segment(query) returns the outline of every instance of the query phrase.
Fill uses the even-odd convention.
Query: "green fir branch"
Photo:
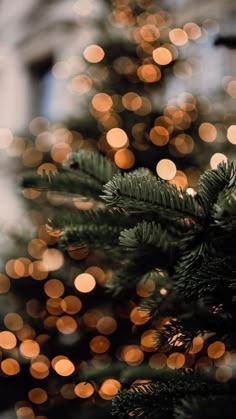
[[[222,191],[227,190],[231,190],[232,186],[235,190],[236,170],[234,164],[229,162],[222,162],[216,167],[218,169],[208,170],[200,177],[199,184],[199,189],[198,193],[197,198],[202,208],[204,208],[205,213],[209,212],[217,201],[218,196]]]
[[[177,407],[184,398],[188,398],[194,396],[201,396],[221,394],[222,390],[221,385],[217,383],[204,381],[199,377],[197,379],[184,373],[180,379],[177,372],[175,379],[165,381],[164,376],[161,381],[154,383],[133,386],[129,391],[125,389],[119,392],[113,400],[112,406],[114,415],[121,419],[127,419],[131,416],[147,419],[172,419]],[[229,389],[225,388],[225,393],[229,392]]]
[[[155,216],[163,217],[171,222],[177,218],[191,218],[195,220],[201,220],[202,214],[202,210],[196,200],[186,192],[182,190],[181,191],[174,185],[169,184],[162,180],[156,178],[145,176],[140,176],[130,173],[126,173],[123,178],[119,175],[114,176],[113,179],[106,184],[103,189],[103,193],[102,197],[107,205],[124,208],[133,213],[142,213],[145,217],[149,213],[154,213]]]
[[[64,169],[71,170],[76,173],[85,178],[89,178],[91,182],[94,181],[95,185],[100,184],[100,192],[103,185],[109,181],[115,175],[119,174],[120,170],[109,160],[101,154],[96,152],[85,150],[80,150],[77,152],[72,152],[69,156],[67,160],[63,165]]]
[[[78,246],[82,244],[86,245],[92,248],[101,248],[106,249],[114,246],[118,247],[119,237],[122,227],[105,223],[99,225],[91,222],[87,222],[87,223],[69,226],[65,228],[59,240],[59,246],[64,249],[67,249],[69,245]]]
[[[24,175],[21,181],[21,186],[24,188],[31,188],[42,191],[52,191],[62,193],[67,195],[71,194],[75,194],[79,195],[84,196],[90,199],[98,199],[101,191],[101,187],[100,183],[93,180],[87,177],[83,178],[78,176],[78,174],[67,172],[60,172],[50,175],[44,173],[41,175],[34,173],[28,173]]]
[[[147,246],[153,246],[159,248],[161,248],[164,252],[176,250],[177,244],[167,231],[163,229],[161,225],[154,222],[148,222],[144,221],[133,228],[123,230],[120,235],[120,245],[129,249],[132,250]]]

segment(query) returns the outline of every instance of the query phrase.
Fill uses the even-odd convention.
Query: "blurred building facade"
[[[0,0],[0,87],[1,95],[0,126],[11,129],[15,132],[25,132],[31,119],[38,115],[43,116],[53,121],[63,120],[72,115],[76,115],[78,110],[73,99],[73,93],[67,89],[67,74],[77,73],[81,71],[81,61],[79,57],[83,49],[97,37],[96,21],[100,19],[102,12],[102,5],[92,1],[78,2],[71,0],[28,0],[14,1]],[[91,7],[95,12],[92,19],[90,15]],[[88,15],[90,27],[87,31],[88,22]]]
[[[76,117],[79,112],[81,118],[83,106],[78,109],[78,101],[72,90],[68,88],[68,76],[83,72],[82,52],[85,47],[97,40],[102,29],[101,23],[105,15],[104,5],[103,1],[89,0],[24,0],[18,1],[0,0],[0,83],[1,98],[0,117],[0,127],[8,128],[18,133],[27,131],[30,121],[38,115],[43,116],[52,121],[61,121]],[[226,34],[233,34],[236,30],[236,3],[232,0],[198,0],[197,7],[195,0],[163,0],[162,5],[168,8],[172,17],[173,27],[183,27],[188,23],[193,22],[201,27],[201,36],[192,43],[180,47],[180,57],[183,65],[179,69],[179,74],[170,81],[165,92],[165,101],[183,91],[193,92],[193,94],[210,96],[221,112],[226,100],[229,108],[234,108],[236,93],[226,96],[222,79],[226,83],[235,77],[236,69],[236,54],[234,49],[214,46],[214,39],[219,33]],[[197,37],[194,33],[194,26],[192,38]]]

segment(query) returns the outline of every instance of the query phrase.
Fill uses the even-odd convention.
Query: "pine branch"
[[[114,415],[121,419],[127,418],[133,416],[145,419],[172,419],[177,407],[188,394],[187,398],[192,396],[205,397],[207,395],[221,394],[222,390],[221,385],[217,383],[204,381],[199,378],[197,379],[186,374],[182,375],[182,380],[176,372],[176,379],[165,381],[163,376],[163,380],[156,383],[146,384],[133,386],[130,390],[121,390],[113,400],[112,406]],[[226,395],[230,390],[226,387],[225,391]]]
[[[101,186],[110,180],[115,175],[120,173],[120,170],[109,160],[101,154],[96,152],[85,150],[80,150],[77,152],[72,152],[69,156],[67,160],[63,165],[64,169],[70,170],[77,173],[81,176],[86,177],[86,176],[97,183],[99,183]]]
[[[28,173],[24,175],[21,182],[21,186],[24,188],[31,188],[42,191],[53,191],[63,193],[67,195],[70,194],[75,194],[83,196],[94,199],[99,199],[99,195],[101,191],[101,184],[87,177],[85,178],[80,178],[77,174],[64,172],[54,174],[50,175],[50,176],[44,173],[41,175],[34,173]]]
[[[50,226],[55,229],[60,228],[85,224],[90,222],[97,225],[104,224],[114,225],[119,226],[124,228],[133,225],[136,221],[125,213],[118,212],[113,212],[105,207],[104,208],[100,208],[83,211],[75,209],[69,211],[63,212],[57,209],[55,209],[51,218],[49,221]]]
[[[48,175],[44,172],[42,176],[33,173],[25,175],[21,183],[24,188],[33,188],[43,190],[49,190],[68,193],[73,193],[98,200],[102,189],[103,184],[107,182],[116,174],[120,173],[119,169],[111,162],[101,154],[85,150],[81,150],[70,154],[68,160],[63,165],[67,172],[63,172]]]
[[[219,302],[224,301],[225,304],[228,301],[236,301],[236,271],[235,260],[229,257],[217,257],[202,253],[189,263],[188,259],[189,255],[183,256],[179,263],[175,273],[174,278],[176,280],[175,287],[176,291],[188,301],[195,301],[201,298],[207,298],[211,297],[214,301]]]
[[[106,223],[98,225],[93,223],[89,221],[89,222],[79,225],[73,225],[65,228],[59,240],[59,246],[65,249],[70,245],[78,246],[82,244],[86,245],[93,248],[101,248],[106,249],[114,246],[117,247],[120,233],[123,227],[108,224]]]
[[[217,201],[218,196],[222,191],[227,190],[231,190],[232,186],[235,190],[236,173],[236,169],[233,163],[227,162],[221,162],[216,169],[212,170],[208,170],[200,177],[199,184],[199,191],[197,197],[197,199],[201,206],[204,210],[206,214],[210,211],[212,207]]]
[[[211,419],[234,419],[235,417],[236,402],[234,394],[206,394],[204,395],[190,397],[189,398],[187,394],[186,397],[179,401],[174,410],[174,419],[185,419],[189,418],[196,419],[202,419],[204,414],[204,418]]]
[[[176,251],[177,244],[167,231],[162,228],[161,225],[157,224],[154,222],[149,222],[144,221],[133,228],[123,230],[120,235],[120,245],[127,248],[131,250],[135,250],[141,247],[149,246],[154,246],[161,249],[165,252]]]
[[[183,190],[179,191],[175,185],[171,185],[162,180],[146,176],[138,176],[131,173],[127,173],[122,177],[117,175],[104,186],[102,198],[106,203],[107,205],[124,208],[133,213],[143,213],[146,217],[148,213],[153,213],[156,217],[160,216],[171,221],[172,218],[190,218],[200,220],[202,216],[202,210],[195,199]]]

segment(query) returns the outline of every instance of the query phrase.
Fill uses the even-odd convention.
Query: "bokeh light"
[[[88,398],[92,396],[94,392],[94,388],[92,384],[87,382],[81,382],[77,384],[74,389],[75,394],[80,398],[84,399]]]
[[[74,282],[75,288],[79,291],[83,293],[87,293],[92,291],[95,287],[96,286],[96,282],[94,278],[91,274],[85,273],[81,274],[80,274],[75,278]]]
[[[174,162],[168,159],[163,159],[159,161],[156,167],[156,171],[158,175],[159,176],[163,179],[165,180],[169,180],[173,179],[176,174],[176,166]]]
[[[105,54],[103,49],[98,45],[90,45],[86,47],[83,53],[84,56],[87,61],[91,63],[97,63],[101,61],[104,57]]]
[[[223,162],[227,162],[227,158],[224,154],[220,153],[217,153],[213,154],[213,155],[210,160],[210,165],[212,169],[216,169],[219,163]]]

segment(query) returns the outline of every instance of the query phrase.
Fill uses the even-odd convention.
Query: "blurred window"
[[[34,116],[39,115],[51,119],[51,105],[53,97],[53,87],[54,79],[52,73],[53,60],[51,56],[49,56],[42,60],[32,64],[30,67],[30,74],[32,82],[32,88],[33,110]]]

